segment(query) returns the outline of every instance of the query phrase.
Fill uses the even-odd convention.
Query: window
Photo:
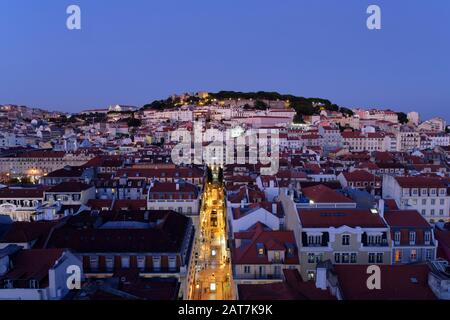
[[[430,215],[435,215],[435,209],[431,209],[430,211]]]
[[[177,265],[176,260],[177,262],[176,256],[169,256],[168,261],[169,267],[169,271],[175,271],[177,267]]]
[[[422,199],[422,205],[427,205],[427,199]]]
[[[394,240],[396,245],[399,245],[401,240],[401,233],[397,231],[396,233],[395,231],[394,237],[395,239]]]
[[[383,263],[383,253],[377,253],[376,256],[376,263],[380,263],[379,264]]]
[[[259,273],[260,277],[263,277],[265,274],[265,266],[259,266]]]
[[[414,231],[410,231],[412,232],[409,232],[409,239],[410,245],[414,245],[416,241],[416,233]]]
[[[343,235],[342,238],[342,245],[346,245],[346,246],[350,245],[350,235]]]
[[[430,231],[426,231],[424,237],[425,244],[430,244],[431,240],[431,233]]]
[[[137,259],[137,266],[139,270],[144,270],[145,268],[145,256],[138,256]]]
[[[130,266],[130,258],[127,256],[123,256],[125,257],[121,257],[121,264],[122,268],[128,269]]]
[[[315,281],[315,271],[310,270],[308,271],[307,272],[307,281]]]
[[[291,243],[286,243],[286,249],[287,247],[286,255],[289,257],[293,257],[295,252],[295,245]]]
[[[440,208],[439,213],[442,217],[444,215],[444,211],[445,210],[441,209]]]
[[[98,269],[98,257],[96,256],[91,256],[90,259],[90,267],[93,271],[94,270]]]
[[[39,287],[39,283],[38,281],[33,279],[34,280],[30,280],[29,285],[30,283],[30,289],[38,289]]]
[[[308,245],[321,245],[322,241],[322,236],[320,235],[309,235],[308,238]]]
[[[381,244],[382,240],[382,236],[380,235],[371,235],[369,236],[368,237],[368,244],[372,245],[376,245]]]
[[[375,253],[369,253],[368,262],[370,264],[376,263],[375,262]]]
[[[356,263],[357,261],[357,254],[355,253],[351,253],[350,258],[350,262],[352,263]]]
[[[244,266],[244,273],[248,273],[247,274],[251,272],[251,267],[249,266]]]
[[[277,278],[278,277],[281,275],[281,266],[277,266],[279,265],[275,266],[274,267],[274,274]]]
[[[412,249],[414,250],[411,250],[411,254],[410,255],[411,261],[416,261],[417,259],[417,253],[416,249]]]
[[[431,205],[435,205],[436,204],[436,200],[435,199],[431,199]]]
[[[395,261],[396,263],[400,263],[402,260],[402,251],[398,249],[398,250],[395,251]]]
[[[159,256],[153,256],[153,270],[157,272],[159,272],[161,269],[161,257]]]
[[[421,210],[422,215],[426,215],[426,210],[424,209]]]
[[[259,256],[263,256],[264,254],[264,245],[261,243],[257,243],[256,245],[257,249],[257,253]]]
[[[427,249],[426,252],[426,260],[432,260],[433,256],[433,250],[431,249]]]
[[[430,189],[430,194],[432,195],[436,195],[436,189]]]
[[[334,258],[335,256],[335,263],[340,263],[340,254],[339,253],[335,253]]]
[[[108,256],[105,258],[105,262],[107,271],[113,271],[114,267],[114,257],[112,256]]]
[[[350,259],[350,257],[349,253],[343,253],[342,256],[342,263],[349,263]]]
[[[440,199],[440,205],[444,205],[445,203],[445,199]]]
[[[275,251],[274,254],[274,261],[277,262],[281,260],[281,256],[280,251]]]

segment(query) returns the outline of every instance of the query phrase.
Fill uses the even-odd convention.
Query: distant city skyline
[[[141,106],[151,101],[186,92],[231,90],[238,91],[271,91],[308,97],[326,98],[340,106],[391,109],[404,112],[418,111],[423,119],[440,116],[449,121],[450,93],[448,86],[450,82],[450,3],[441,1],[345,1],[324,0],[319,3],[289,0],[282,3],[267,0],[231,1],[219,3],[201,0],[190,3],[179,1],[134,1],[132,5],[122,1],[76,1],[82,11],[82,31],[69,31],[66,27],[66,8],[75,1],[60,1],[5,0],[0,3],[0,42],[8,49],[0,51],[0,104],[13,104],[72,113],[92,108],[102,108],[112,104],[120,104]],[[382,30],[371,31],[366,28],[366,10],[369,4],[378,4],[382,10]]]

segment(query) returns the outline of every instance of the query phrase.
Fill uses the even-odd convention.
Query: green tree
[[[401,124],[405,124],[408,123],[408,119],[406,114],[403,112],[399,112],[397,113],[399,121]]]
[[[268,109],[268,105],[263,101],[259,100],[256,100],[254,105],[255,109],[260,110],[264,110]]]

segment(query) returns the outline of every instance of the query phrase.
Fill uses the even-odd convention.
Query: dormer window
[[[291,243],[287,243],[286,246],[287,250],[286,251],[286,255],[290,257],[292,257],[293,256],[295,252],[295,248],[293,244]]]
[[[256,248],[257,246],[257,252],[258,256],[264,256],[264,245],[261,243],[257,243]]]

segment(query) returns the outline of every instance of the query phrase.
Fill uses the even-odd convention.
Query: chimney
[[[382,218],[384,218],[385,204],[385,203],[384,199],[380,199],[378,204],[378,208],[379,214]]]
[[[277,213],[277,203],[272,203],[272,213],[276,215]]]

